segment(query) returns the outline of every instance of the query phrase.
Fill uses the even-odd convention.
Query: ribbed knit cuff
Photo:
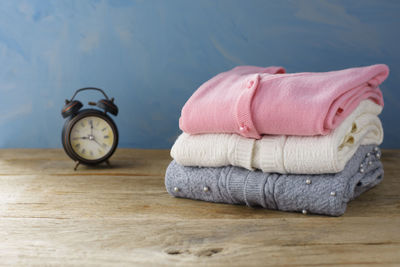
[[[264,190],[265,184],[267,180],[267,176],[260,177],[256,177],[251,174],[250,172],[245,181],[244,189],[243,190],[244,200],[247,206],[261,206],[265,208],[266,207]]]
[[[253,152],[255,141],[255,139],[238,137],[235,144],[234,155],[234,162],[232,162],[232,165],[236,166],[240,166],[245,168],[249,170],[253,170],[252,162],[253,158]]]
[[[260,169],[264,172],[270,172],[287,173],[284,167],[283,151],[285,142],[286,140],[286,136],[269,136],[268,138],[264,138],[259,141],[257,145],[261,148],[256,150],[261,155],[257,156],[259,160]]]
[[[235,171],[230,172],[229,177],[227,177],[227,190],[230,197],[231,200],[232,198],[233,203],[243,203],[244,201],[244,197],[243,190],[246,178],[249,173],[248,172],[244,172],[244,169],[241,169],[241,171],[238,167]],[[236,167],[232,167],[230,168],[234,168]]]

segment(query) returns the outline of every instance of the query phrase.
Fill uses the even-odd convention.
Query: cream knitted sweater
[[[239,166],[251,170],[260,169],[264,172],[293,173],[302,174],[336,173],[341,171],[360,145],[373,144],[381,144],[383,137],[383,131],[381,123],[377,116],[382,111],[382,107],[366,99],[330,134],[325,136],[276,136],[266,135],[260,140],[246,138],[235,134],[209,134],[191,135],[184,133],[179,136],[171,150],[171,156],[180,164],[186,166],[218,167],[228,165]]]

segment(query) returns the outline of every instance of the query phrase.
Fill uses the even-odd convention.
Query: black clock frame
[[[105,161],[111,157],[115,151],[117,147],[118,143],[118,130],[114,122],[106,113],[96,109],[84,109],[79,111],[76,115],[70,117],[65,121],[62,132],[62,142],[64,149],[69,157],[73,160],[83,164],[89,165],[93,165],[101,163]],[[106,121],[110,125],[114,135],[114,140],[113,145],[110,151],[106,155],[99,159],[91,160],[85,159],[81,157],[73,150],[70,139],[71,130],[76,123],[82,119],[89,116],[93,116],[98,117]]]

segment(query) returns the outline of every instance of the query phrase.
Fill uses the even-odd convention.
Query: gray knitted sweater
[[[207,201],[234,204],[245,204],[249,206],[261,206],[265,208],[286,211],[306,212],[336,216],[342,215],[345,211],[348,202],[378,184],[383,179],[383,168],[379,159],[381,154],[379,148],[369,145],[360,147],[355,154],[348,162],[343,171],[335,174],[302,175],[290,174],[264,173],[260,171],[250,171],[243,168],[230,166],[214,168],[206,167],[187,167],[180,165],[173,160],[166,171],[165,184],[167,190],[172,196]]]

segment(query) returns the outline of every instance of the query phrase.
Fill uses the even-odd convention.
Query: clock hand
[[[73,137],[72,140],[83,139],[87,139],[89,138],[84,136],[82,137]]]
[[[95,141],[100,147],[104,149],[106,146],[105,144],[102,145],[95,139],[92,140]]]
[[[92,140],[95,141],[98,145],[102,147],[102,145],[95,139]]]
[[[92,120],[88,121],[90,122],[91,128],[91,135],[93,135],[93,121]]]

